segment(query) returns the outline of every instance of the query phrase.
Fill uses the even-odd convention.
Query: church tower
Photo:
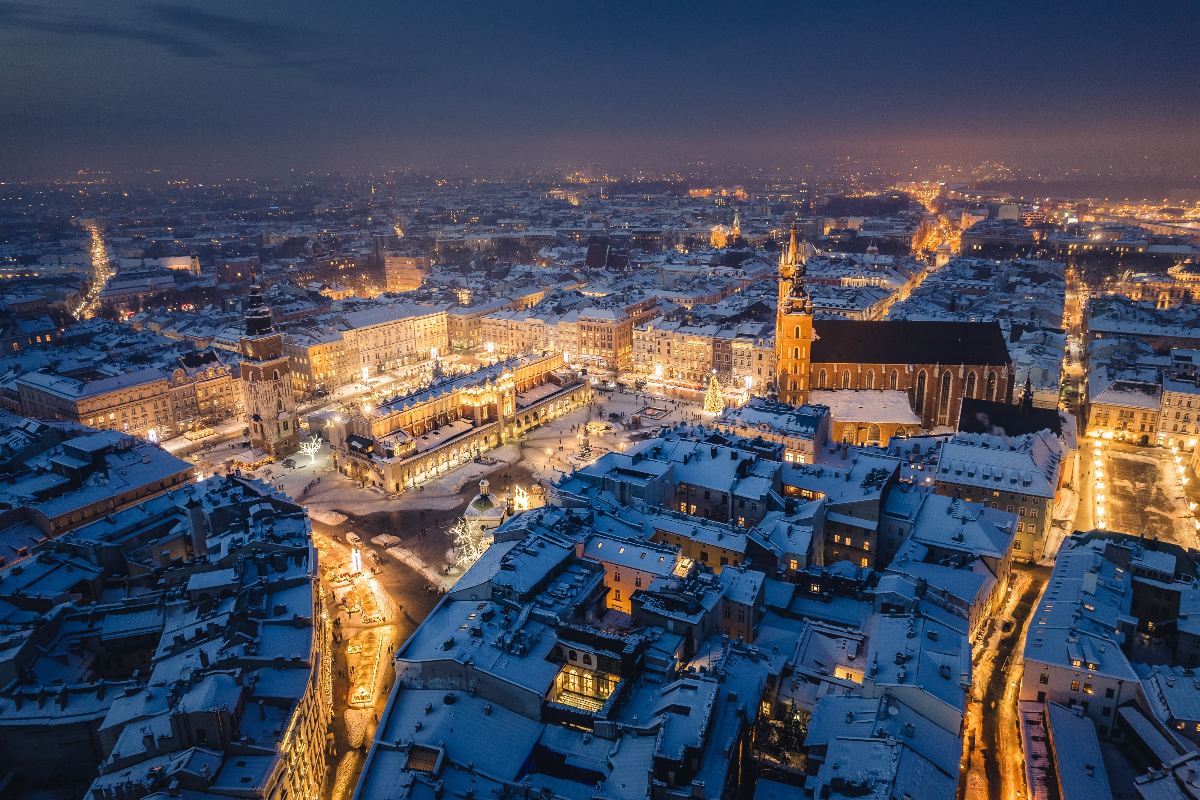
[[[261,286],[255,285],[246,299],[245,334],[240,341],[241,356],[240,377],[245,409],[248,416],[251,446],[266,452],[276,459],[295,453],[299,446],[299,431],[288,358],[282,353],[282,335],[274,330],[270,309],[266,306]]]
[[[802,405],[808,401],[810,386],[811,347],[814,338],[812,301],[804,287],[804,270],[806,258],[799,245],[794,222],[791,227],[788,246],[780,255],[778,287],[779,294],[775,337],[776,345],[776,375],[777,397],[782,402],[794,405]]]
[[[736,245],[741,238],[740,209],[735,209],[730,232],[730,243]]]

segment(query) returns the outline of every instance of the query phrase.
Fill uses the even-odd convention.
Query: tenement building
[[[94,521],[44,545],[23,562],[0,569],[0,606],[4,635],[0,666],[0,793],[6,797],[52,796],[112,800],[153,797],[286,799],[319,797],[326,777],[327,727],[331,717],[330,625],[323,618],[316,557],[306,511],[257,482],[235,478],[215,478],[181,487]]]
[[[512,358],[467,374],[437,380],[427,388],[388,401],[376,407],[362,407],[350,415],[332,420],[326,429],[338,470],[354,479],[395,493],[411,488],[479,456],[481,452],[498,446],[515,437],[588,402],[592,391],[583,376],[566,365],[561,354]]]
[[[960,404],[965,397],[1008,401],[1013,394],[1014,370],[999,323],[924,321],[867,321],[844,319],[814,320],[813,305],[804,284],[805,259],[793,229],[788,247],[781,253],[776,334],[778,399],[797,406],[809,403],[811,390],[904,392],[925,429],[957,424]],[[869,418],[857,421],[869,427]]]
[[[38,421],[0,412],[0,457],[4,459],[5,479],[0,485],[0,566],[28,557],[35,546],[62,533],[184,484],[192,479],[193,465],[164,451],[161,447],[130,435],[109,430],[98,431],[59,422]]]
[[[527,797],[545,800],[696,800],[741,797],[950,797],[959,778],[965,709],[973,684],[967,622],[978,617],[996,583],[981,575],[961,603],[955,576],[941,580],[916,566],[949,542],[965,562],[980,548],[989,563],[978,570],[1003,569],[1012,516],[975,507],[953,514],[930,508],[937,528],[909,550],[913,571],[874,576],[870,565],[812,565],[820,530],[836,513],[857,513],[879,498],[898,465],[875,456],[841,474],[818,475],[776,509],[742,527],[702,516],[728,517],[715,494],[718,482],[757,484],[779,497],[778,484],[735,448],[711,444],[711,430],[651,441],[631,454],[613,453],[563,479],[550,505],[514,516],[494,530],[494,543],[445,596],[393,657],[397,679],[354,795],[356,799]],[[664,509],[663,496],[684,497],[703,482],[714,504],[701,510],[702,493],[682,511]],[[775,471],[810,467],[773,460]]]

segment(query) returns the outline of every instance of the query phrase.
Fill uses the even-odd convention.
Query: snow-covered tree
[[[302,442],[299,448],[300,452],[310,457],[310,464],[315,463],[315,457],[322,447],[322,439],[316,434]]]
[[[724,409],[724,403],[715,372],[711,376],[704,400],[703,409],[706,413],[717,415],[721,413]]]

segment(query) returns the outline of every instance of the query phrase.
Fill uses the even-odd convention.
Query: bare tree
[[[307,439],[301,443],[299,450],[304,454],[309,456],[311,464],[315,463],[315,456],[321,449],[323,445],[321,438],[314,434],[311,438]]]
[[[481,537],[474,535],[470,527],[464,519],[459,519],[449,530],[455,555],[455,567],[464,572],[479,559],[488,548],[488,543]]]

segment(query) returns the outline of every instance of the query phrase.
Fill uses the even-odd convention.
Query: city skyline
[[[1200,75],[1200,4],[1056,3],[466,3],[0,0],[0,600],[0,794],[6,800],[1011,800],[1196,800],[1200,795]]]
[[[1174,172],[1193,179],[1200,137],[1195,121],[1200,57],[1188,38],[1200,21],[1197,6],[1176,2],[1149,14],[1128,3],[1022,5],[999,14],[983,3],[917,7],[865,2],[843,7],[762,3],[744,7],[713,3],[642,6],[513,4],[495,5],[359,3],[343,9],[314,3],[248,9],[232,3],[153,3],[106,6],[6,2],[0,5],[0,61],[9,77],[1,89],[0,178],[58,178],[80,169],[181,172],[195,178],[280,174],[292,169],[466,168],[480,171],[596,162],[608,168],[683,167],[689,160],[782,169],[849,156],[886,162],[1006,160],[1031,170],[1048,165],[1122,174]]]

